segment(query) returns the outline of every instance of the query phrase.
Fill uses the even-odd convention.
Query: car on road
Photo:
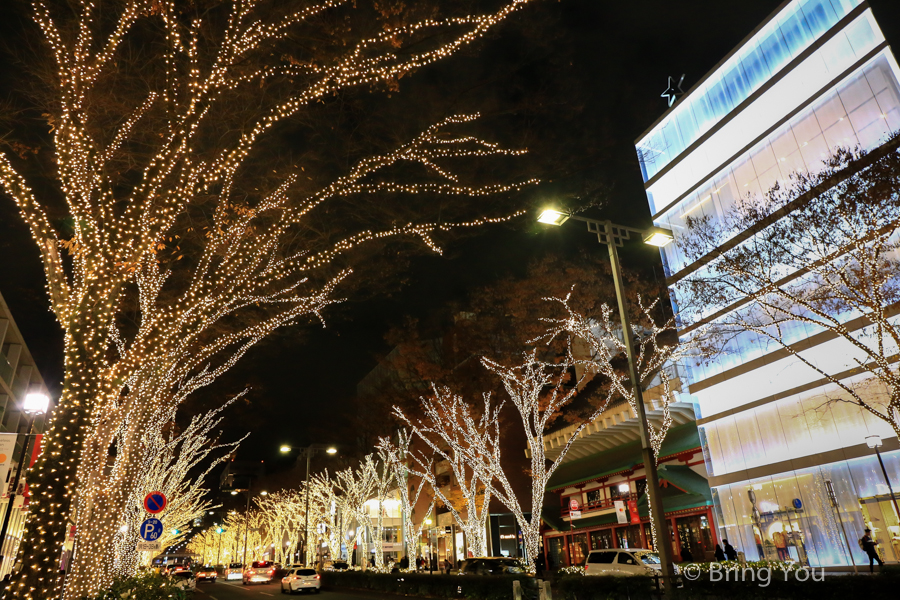
[[[248,568],[243,571],[243,584],[248,585],[252,583],[270,583],[273,579],[275,571],[275,566],[273,562],[269,561],[254,561]]]
[[[196,572],[196,578],[198,582],[203,581],[210,581],[215,583],[218,576],[216,569],[210,566],[206,566],[199,568]]]
[[[585,575],[608,575],[629,576],[640,575],[651,576],[658,575],[662,573],[660,556],[654,551],[643,549],[607,549],[603,550],[594,550],[589,553],[585,566]],[[679,569],[676,564],[675,569],[676,575],[680,573]]]
[[[227,580],[238,580],[242,578],[243,571],[243,567],[242,563],[231,563],[224,571],[224,578]]]
[[[321,588],[321,577],[314,569],[308,568],[291,568],[281,582],[281,592],[291,594],[308,590],[314,593],[318,593]]]
[[[196,589],[196,581],[193,573],[187,569],[172,573],[170,576],[173,580],[173,585],[187,592],[194,592]]]
[[[349,569],[349,564],[344,561],[335,561],[325,566],[325,570],[330,571],[345,571]]]
[[[462,562],[458,571],[459,575],[497,575],[520,574],[525,572],[525,567],[517,560],[513,558],[501,557],[476,557],[467,559]]]

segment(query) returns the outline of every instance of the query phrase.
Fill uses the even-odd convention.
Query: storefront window
[[[547,558],[548,562],[547,567],[552,570],[567,566],[565,553],[564,550],[564,536],[558,536],[556,537],[548,538],[548,545]]]
[[[639,525],[631,525],[633,526],[619,527],[615,528],[615,533],[619,548],[642,548],[642,542]]]
[[[590,532],[591,550],[605,549],[610,549],[614,547],[613,542],[612,529],[604,529]]]
[[[599,489],[591,490],[586,493],[587,504],[592,505],[599,504],[603,501],[602,488]]]
[[[574,534],[569,536],[568,544],[569,556],[569,566],[580,566],[584,565],[588,553],[587,538],[587,533],[581,533],[579,534]]]
[[[706,515],[691,515],[693,516],[680,517],[676,519],[676,523],[680,545],[682,550],[681,557],[683,561],[711,561],[714,557],[714,548],[708,519]]]

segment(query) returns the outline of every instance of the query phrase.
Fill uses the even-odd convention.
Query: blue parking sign
[[[156,541],[161,537],[163,530],[163,524],[159,519],[153,518],[148,518],[140,525],[140,537],[145,541],[151,542]]]

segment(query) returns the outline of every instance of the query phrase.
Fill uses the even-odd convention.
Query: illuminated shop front
[[[639,441],[630,441],[605,451],[565,461],[550,480],[549,489],[559,494],[558,505],[544,507],[544,548],[547,564],[551,568],[583,564],[590,550],[613,548],[654,548],[647,505],[646,482]],[[720,541],[713,526],[713,501],[706,477],[697,427],[692,421],[671,428],[662,446],[658,470],[662,488],[661,493],[672,551],[679,561],[684,556],[696,561],[713,560],[715,545]],[[590,436],[585,436],[582,444],[590,443]],[[620,517],[617,502],[624,510]]]
[[[819,372],[804,365],[794,356],[752,332],[736,333],[718,358],[692,367],[685,382],[694,406],[714,508],[714,539],[726,538],[749,559],[785,560],[813,566],[844,567],[864,562],[858,541],[867,526],[872,530],[887,563],[900,560],[900,522],[889,485],[900,492],[900,445],[890,425],[842,397],[841,387],[828,381],[823,372],[867,393],[875,405],[887,391],[853,370],[854,344],[803,323],[790,322],[784,328],[782,338]],[[777,183],[785,184],[796,171],[819,172],[824,161],[840,147],[877,148],[900,126],[900,69],[869,6],[861,0],[795,0],[787,2],[674,105],[636,143],[654,224],[682,237],[690,217],[722,218],[740,197],[759,197]],[[678,302],[678,283],[692,271],[708,268],[691,262],[676,243],[660,250],[674,301]],[[880,435],[887,478],[865,438]]]

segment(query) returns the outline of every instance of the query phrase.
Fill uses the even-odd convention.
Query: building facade
[[[657,121],[636,143],[649,205],[656,225],[683,236],[688,216],[723,215],[739,197],[760,196],[796,171],[817,172],[837,147],[877,148],[900,124],[900,70],[868,4],[860,0],[794,0],[786,2]],[[880,467],[865,438],[876,433],[883,438],[882,457],[895,492],[900,482],[900,447],[891,426],[855,406],[825,402],[837,389],[796,359],[751,334],[743,332],[730,342],[726,353],[709,364],[693,366],[687,381],[695,410],[713,500],[716,537],[727,539],[749,559],[783,559],[819,567],[842,567],[867,561],[856,541],[870,526],[887,562],[900,561],[900,523]],[[789,332],[789,343],[803,343],[803,355],[832,375],[843,373],[852,355],[848,343],[797,326]],[[694,267],[675,243],[661,250],[675,303],[677,282]]]
[[[20,407],[28,392],[48,393],[46,387],[2,294],[0,294],[0,412],[0,434],[16,434],[27,424],[27,418]],[[0,579],[10,572],[20,542],[28,507],[27,487],[23,477],[9,516],[9,528],[2,547],[3,562],[0,566]],[[0,521],[9,509],[9,486],[20,461],[27,460],[26,468],[33,463],[40,451],[40,441],[30,443],[27,450],[23,448],[26,438],[19,434],[4,478],[0,482]],[[45,415],[37,415],[33,425],[33,432],[39,434],[44,431]]]

